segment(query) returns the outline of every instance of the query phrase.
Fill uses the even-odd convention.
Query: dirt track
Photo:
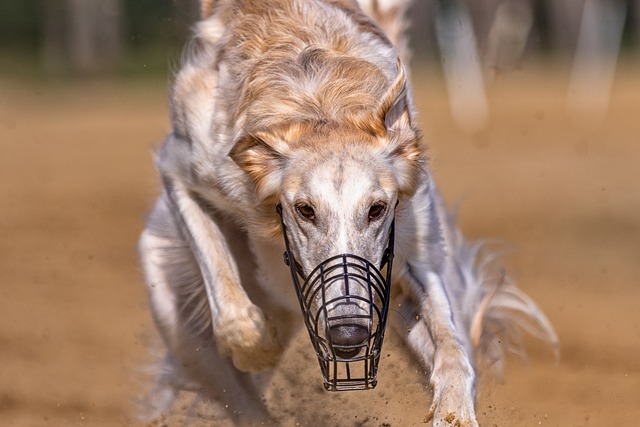
[[[460,203],[460,223],[469,237],[496,237],[513,243],[516,249],[504,258],[514,278],[546,311],[560,335],[562,356],[557,365],[546,348],[531,340],[530,362],[509,358],[504,381],[480,381],[478,408],[481,426],[598,426],[640,424],[640,176],[640,68],[628,65],[618,72],[608,122],[595,129],[591,122],[572,122],[562,107],[567,76],[529,68],[498,81],[491,89],[492,123],[482,136],[468,137],[456,130],[451,120],[440,80],[426,72],[414,74],[416,96],[430,146],[434,171],[447,201]],[[73,86],[26,85],[0,80],[0,426],[135,426],[132,401],[144,388],[141,366],[147,358],[146,343],[153,334],[135,249],[143,218],[158,188],[149,150],[168,132],[164,84],[85,83]],[[319,392],[317,366],[305,337],[286,355],[288,368],[275,375],[270,398],[276,413],[305,412],[301,424],[336,426],[421,425],[430,401],[417,368],[410,366],[390,331],[377,390],[338,395]],[[287,386],[306,362],[311,384],[295,388]]]

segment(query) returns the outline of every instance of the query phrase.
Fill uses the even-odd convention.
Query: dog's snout
[[[334,350],[337,356],[346,359],[354,358],[360,351],[362,347],[367,341],[369,337],[368,328],[362,325],[352,324],[345,324],[330,327],[330,335]]]

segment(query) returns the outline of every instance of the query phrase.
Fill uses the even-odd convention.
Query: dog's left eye
[[[371,222],[381,217],[385,211],[386,207],[386,204],[382,203],[374,203],[370,208],[368,214],[368,220]]]
[[[315,218],[315,213],[312,207],[308,205],[300,205],[296,207],[296,211],[304,218],[307,220],[314,221],[316,217]]]

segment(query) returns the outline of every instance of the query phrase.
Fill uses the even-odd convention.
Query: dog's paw
[[[247,372],[253,372],[275,367],[282,353],[282,348],[277,339],[275,328],[271,327],[260,309],[253,304],[245,307],[228,310],[224,317],[220,316],[215,322],[214,331],[220,351],[230,357],[235,367],[239,370]]]
[[[474,402],[473,398],[471,394],[452,384],[448,384],[441,387],[439,386],[434,389],[434,395],[433,402],[429,411],[426,421],[433,420],[432,427],[478,427],[478,423],[475,415]]]

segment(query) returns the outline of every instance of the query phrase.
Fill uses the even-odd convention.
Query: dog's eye
[[[315,213],[312,207],[308,205],[298,205],[300,206],[296,206],[296,210],[303,218],[307,220],[314,221],[316,217],[315,218]]]
[[[370,222],[374,221],[382,216],[385,211],[386,207],[386,204],[382,203],[379,202],[372,205],[369,210],[368,215],[368,219]]]

